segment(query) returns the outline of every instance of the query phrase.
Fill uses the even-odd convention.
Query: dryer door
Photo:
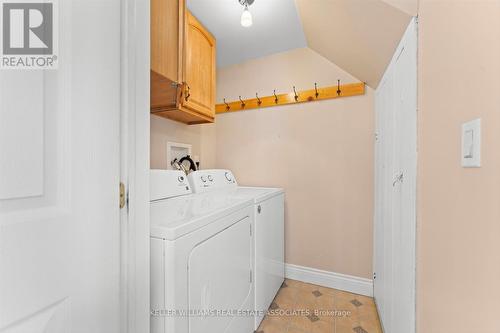
[[[247,316],[234,316],[216,311],[225,311],[252,310],[254,305],[253,297],[252,270],[252,250],[251,219],[247,217],[198,245],[191,253],[189,260],[189,311],[200,311],[204,314],[189,317],[189,333],[246,333],[253,332],[253,317]]]

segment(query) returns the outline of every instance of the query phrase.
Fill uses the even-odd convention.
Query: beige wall
[[[213,168],[215,161],[215,125],[210,124],[189,126],[167,119],[151,115],[151,145],[150,143],[151,168],[156,169],[166,169],[168,165],[166,156],[167,142],[174,142],[191,144],[193,156],[198,156],[200,159],[200,164],[202,168]]]
[[[216,167],[232,169],[241,184],[248,185],[284,187],[286,191],[286,259],[288,263],[370,278],[372,270],[373,171],[373,145],[374,107],[373,92],[369,87],[365,96],[218,115],[216,127]],[[265,57],[223,69],[218,72],[218,101],[225,97],[229,100],[237,99],[240,94],[244,98],[253,98],[256,92],[263,96],[272,94],[274,88],[280,93],[291,91],[294,84],[298,90],[313,88],[316,81],[319,86],[335,85],[338,78],[347,83],[359,81],[311,50],[305,48]]]
[[[419,129],[419,143],[417,297],[417,324],[419,333],[440,333],[444,332],[465,333],[475,332],[496,333],[500,330],[500,77],[500,0],[455,1],[420,0]],[[479,117],[483,119],[483,167],[478,169],[465,169],[460,166],[460,129],[462,123]]]

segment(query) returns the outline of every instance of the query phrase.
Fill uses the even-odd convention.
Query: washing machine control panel
[[[182,195],[191,194],[192,192],[188,179],[184,172],[180,171],[169,170],[151,169],[150,172],[150,200],[153,201],[165,199]]]
[[[201,170],[193,172],[188,175],[188,179],[194,193],[201,193],[224,188],[236,188],[237,184],[236,180],[234,176],[230,170],[218,169],[211,169],[207,170]]]

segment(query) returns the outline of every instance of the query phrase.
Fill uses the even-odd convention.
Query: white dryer
[[[228,170],[215,169],[213,170],[200,170],[189,174],[188,179],[194,193],[206,193],[219,194],[226,193],[235,198],[252,200],[254,205],[255,227],[254,239],[255,257],[254,267],[255,291],[255,330],[259,326],[266,312],[280,288],[284,280],[284,190],[279,188],[247,187],[239,186],[232,172]]]
[[[188,181],[181,171],[151,170],[151,203],[150,207],[151,219],[151,333],[252,333],[254,329],[254,316],[247,314],[254,309],[254,286],[253,282],[254,244],[252,233],[254,220],[253,201],[245,198],[239,198],[222,193],[214,195],[210,194],[192,194]]]

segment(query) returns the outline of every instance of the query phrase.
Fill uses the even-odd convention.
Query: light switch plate
[[[468,168],[481,167],[481,119],[475,119],[462,125],[462,149],[461,156],[462,166]]]

